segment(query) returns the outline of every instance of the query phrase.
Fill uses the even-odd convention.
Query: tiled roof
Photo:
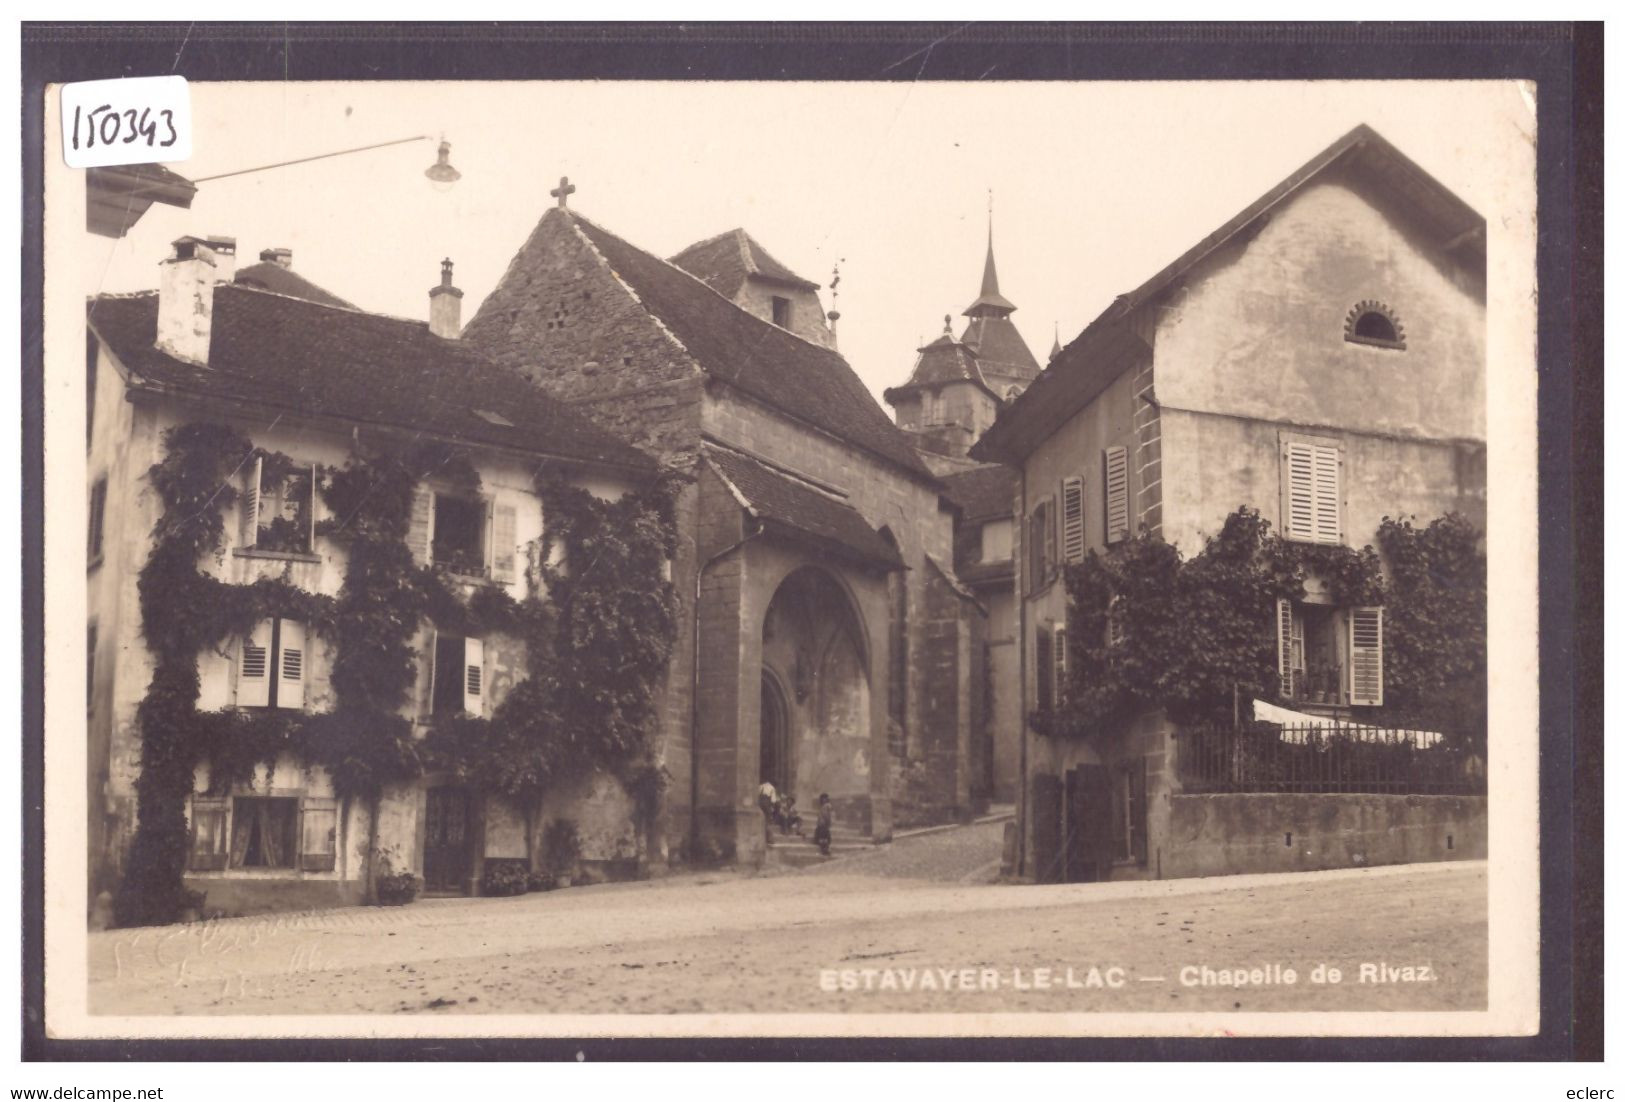
[[[737,228],[689,246],[671,258],[670,262],[709,285],[725,297],[732,299],[748,277],[753,275],[790,286],[816,291],[818,285],[796,274],[774,258],[742,228]]]
[[[905,434],[893,423],[844,359],[837,352],[814,345],[745,311],[681,269],[639,249],[570,210],[565,213],[639,299],[644,309],[660,321],[708,374],[765,403],[886,460],[934,484],[936,480],[917,455]],[[525,278],[523,252],[510,267],[508,278]]]
[[[707,445],[704,453],[719,475],[728,482],[756,516],[767,523],[781,525],[803,535],[889,567],[903,566],[898,552],[851,505],[800,480],[736,451]]]
[[[963,520],[970,522],[1013,515],[1017,476],[1015,468],[999,465],[988,465],[945,476],[943,480],[948,498],[961,509]]]
[[[1028,380],[1035,378],[1041,369],[1035,358],[1008,315],[988,315],[971,317],[961,338],[962,343],[974,350],[984,375],[1007,376]]]
[[[154,347],[158,294],[98,297],[87,302],[87,319],[96,333],[125,367],[139,376],[132,384],[149,389],[178,391],[276,410],[421,431],[446,438],[653,473],[655,461],[590,423],[513,372],[492,363],[461,342],[434,337],[423,323],[319,305],[237,284],[216,286],[209,364],[206,368],[178,360]]]
[[[238,270],[234,277],[234,283],[257,288],[319,304],[354,310],[355,306],[276,262],[260,262]]]

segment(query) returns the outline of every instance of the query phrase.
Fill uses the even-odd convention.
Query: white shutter
[[[1312,468],[1313,472],[1314,523],[1313,539],[1318,543],[1337,544],[1342,542],[1341,522],[1341,466],[1339,448],[1318,445],[1313,448]]]
[[[296,710],[303,710],[305,699],[305,670],[306,650],[304,625],[298,621],[280,620],[279,625],[279,644],[276,659],[277,691],[277,707]]]
[[[300,854],[299,867],[305,871],[333,871],[336,863],[337,802],[334,798],[304,797],[300,805]]]
[[[1127,449],[1123,446],[1114,446],[1105,449],[1103,454],[1104,472],[1106,543],[1113,543],[1129,536],[1128,472]]]
[[[406,544],[419,565],[429,563],[432,538],[434,503],[434,494],[427,488],[419,484],[414,491]]]
[[[1349,704],[1380,706],[1383,702],[1383,607],[1355,607],[1349,611],[1350,649]]]
[[[236,702],[238,707],[266,707],[269,703],[270,667],[272,639],[272,621],[264,620],[256,624],[250,636],[240,641]]]
[[[307,510],[308,527],[307,532],[307,550],[314,553],[316,548],[315,539],[315,531],[317,512],[318,493],[317,466],[313,463],[309,470],[309,498]]]
[[[263,457],[256,456],[246,469],[240,517],[241,521],[240,545],[245,548],[254,548],[257,544],[261,498],[260,488],[263,470]]]
[[[465,638],[464,643],[464,711],[473,716],[482,716],[484,712],[483,700],[484,696],[483,641],[476,638]]]
[[[1296,442],[1288,442],[1283,445],[1283,514],[1287,538],[1308,540],[1314,538],[1315,520],[1315,504],[1313,490],[1314,446]]]
[[[1081,562],[1085,553],[1084,502],[1084,479],[1074,476],[1062,479],[1061,506],[1062,558],[1065,563]]]
[[[506,584],[515,581],[517,552],[516,509],[512,504],[494,504],[491,510],[490,550],[488,555],[491,579],[499,583]]]
[[[422,710],[424,716],[432,716],[435,709],[435,692],[436,680],[438,673],[438,629],[430,628],[428,632],[427,660],[428,672],[428,694]]]
[[[1277,610],[1278,671],[1280,682],[1280,696],[1284,699],[1291,699],[1293,695],[1292,672],[1293,613],[1291,601],[1284,599],[1277,599]]]

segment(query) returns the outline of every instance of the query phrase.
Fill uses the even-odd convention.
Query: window
[[[191,850],[188,868],[194,871],[222,870],[227,868],[332,871],[336,866],[337,800],[322,797],[240,795],[233,797],[193,796],[191,803]]]
[[[99,356],[99,344],[93,332],[87,330],[86,339],[86,395],[87,447],[92,436],[96,403],[97,371]]]
[[[1106,541],[1109,545],[1125,538],[1130,534],[1129,476],[1127,448],[1123,446],[1112,446],[1103,450],[1104,500]]]
[[[434,520],[432,555],[434,563],[458,574],[477,576],[484,574],[484,548],[483,543],[484,509],[478,500],[445,494],[436,494],[434,500]]]
[[[1045,585],[1049,578],[1051,562],[1051,522],[1052,502],[1048,498],[1034,507],[1028,517],[1027,545],[1026,549],[1028,572],[1028,593],[1036,592]]]
[[[88,565],[92,567],[99,565],[103,558],[105,508],[107,492],[107,480],[105,476],[96,480],[91,489],[89,503],[87,542]]]
[[[980,561],[984,563],[1008,561],[1012,555],[1012,521],[1008,519],[1000,519],[984,523],[980,530]]]
[[[1036,632],[1035,650],[1036,703],[1038,710],[1045,711],[1052,710],[1054,705],[1054,641],[1052,628],[1047,625],[1039,625]]]
[[[791,328],[792,316],[792,305],[789,299],[778,296],[771,296],[772,323],[786,329]]]
[[[279,708],[302,710],[305,702],[305,628],[301,622],[279,619],[268,619],[257,624],[252,633],[241,641],[239,650],[236,703],[239,708]]]
[[[281,471],[266,463],[264,456],[257,456],[246,470],[243,494],[241,543],[243,548],[265,551],[305,554],[314,551],[314,490],[316,475],[314,466]]]
[[[1281,510],[1283,534],[1289,539],[1314,543],[1337,544],[1342,542],[1342,448],[1337,440],[1283,433],[1281,437]]]
[[[1062,560],[1067,563],[1081,562],[1086,548],[1084,521],[1084,479],[1074,476],[1062,479],[1061,490],[1061,538]]]
[[[1337,705],[1380,706],[1383,701],[1383,609],[1379,606],[1344,608],[1314,604],[1296,604],[1285,599],[1277,601],[1277,639],[1281,698],[1290,702]]]
[[[1065,702],[1067,682],[1066,678],[1067,660],[1067,626],[1063,622],[1053,627],[1053,652],[1054,680],[1053,699],[1055,707],[1059,707]]]
[[[484,692],[483,645],[481,640],[436,633],[433,650],[433,663],[431,667],[430,714],[435,717],[446,717],[464,713],[473,716],[484,715]]]
[[[1406,346],[1403,326],[1388,306],[1380,302],[1368,300],[1358,303],[1345,318],[1345,341],[1393,350],[1404,350]]]
[[[92,621],[87,626],[87,642],[86,655],[87,677],[87,712],[93,710],[95,687],[95,669],[98,638],[98,630],[96,622]]]

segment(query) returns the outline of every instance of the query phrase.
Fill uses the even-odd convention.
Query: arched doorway
[[[761,678],[761,693],[760,780],[770,782],[781,792],[791,791],[790,749],[788,705],[775,677],[764,671]]]
[[[870,704],[869,641],[847,590],[837,579],[821,568],[803,567],[788,575],[775,592],[763,622],[762,650],[761,770],[779,789],[796,797],[801,808],[814,808],[818,794],[827,793],[836,807],[836,818],[867,829],[875,717]],[[883,748],[877,768],[885,768]]]

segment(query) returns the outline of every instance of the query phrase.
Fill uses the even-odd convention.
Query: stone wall
[[[1171,877],[1298,871],[1432,861],[1484,859],[1487,855],[1487,802],[1484,797],[1464,796],[1348,794],[1229,794],[1172,796],[1162,856],[1162,876]]]

